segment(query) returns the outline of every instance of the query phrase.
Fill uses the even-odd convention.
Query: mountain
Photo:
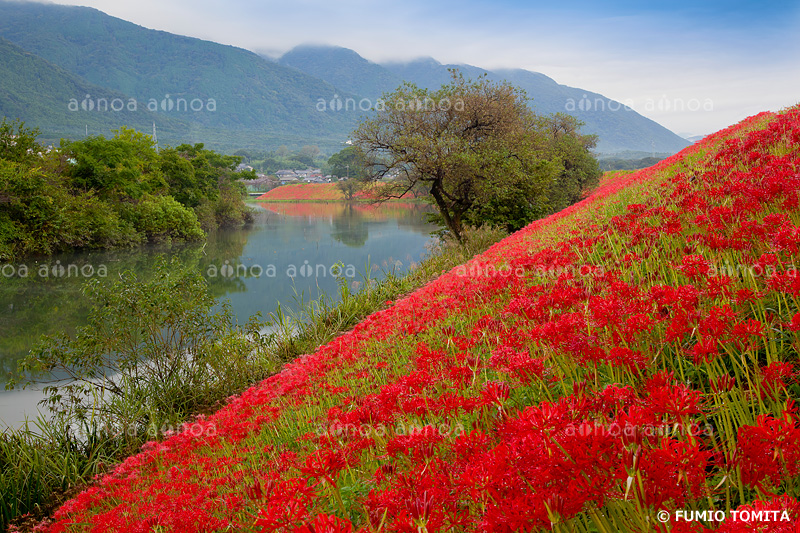
[[[379,97],[385,92],[393,91],[402,83],[403,77],[395,74],[382,66],[367,60],[354,51],[343,47],[303,45],[291,50],[278,59],[278,63],[301,71],[321,79],[332,85],[338,90],[351,93],[374,100]]]
[[[491,71],[470,65],[444,65],[432,58],[421,58],[410,62],[377,64],[368,61],[353,51],[341,47],[301,46],[290,51],[278,60],[282,64],[296,68],[324,80],[340,89],[352,92],[371,99],[378,98],[382,93],[395,90],[404,79],[424,88],[435,89],[450,81],[449,69],[456,68],[472,79],[484,74],[492,81],[506,81],[523,89],[532,100],[532,108],[542,114],[564,112],[576,116],[585,123],[584,132],[597,134],[599,138],[597,153],[614,153],[626,151],[661,152],[674,153],[689,145],[687,141],[657,123],[614,101],[594,92],[562,85],[543,74],[520,69]]]
[[[432,89],[450,81],[449,68],[456,67],[472,79],[485,73],[493,80],[506,80],[520,87],[533,99],[532,108],[541,113],[565,111],[585,121],[584,132],[599,134],[598,153],[633,151],[673,153],[690,144],[660,125],[596,93],[561,85],[542,74],[519,69],[491,71],[468,65],[444,65],[429,57],[405,63],[376,64],[347,48],[323,46],[298,46],[274,62],[247,50],[142,27],[91,8],[0,0],[0,38],[5,39],[0,57],[0,116],[20,118],[42,130],[46,139],[81,136],[87,132],[104,134],[124,123],[150,133],[155,122],[161,143],[203,142],[212,148],[230,151],[242,148],[273,149],[284,144],[294,148],[313,143],[329,153],[336,151],[365,114],[358,104],[365,98],[373,102],[385,92],[393,91],[405,80]],[[107,110],[111,102],[125,102],[125,110]]]
[[[170,133],[171,141],[205,141],[211,145],[242,148],[284,144],[297,145],[314,141],[334,147],[344,139],[357,120],[353,113],[320,113],[316,107],[321,98],[331,98],[337,92],[332,85],[300,71],[269,61],[247,50],[145,28],[110,16],[91,8],[47,4],[0,1],[0,35],[17,46],[95,85],[135,98],[140,109],[152,108],[163,119],[174,119],[187,125],[183,131]],[[82,100],[87,92],[79,91],[70,96]]]
[[[417,59],[407,62],[394,62],[383,64],[385,68],[403,79],[411,81],[421,87],[432,89],[436,89],[449,82],[451,79],[449,68],[458,68],[466,77],[475,78],[489,71],[469,65],[444,65],[431,57],[426,57]]]
[[[707,136],[708,135],[702,134],[698,135],[692,135],[684,136],[684,138],[688,141],[692,143],[694,143],[698,142]]]
[[[92,84],[0,38],[0,115],[13,119],[22,119],[30,126],[36,126],[42,131],[41,142],[57,143],[60,138],[82,137],[88,132],[92,134],[109,134],[111,130],[126,126],[134,127],[143,131],[149,131],[158,117],[145,109],[132,112],[129,97],[125,94]],[[169,130],[178,130],[184,125],[172,119],[160,121]],[[91,106],[93,112],[85,111]]]

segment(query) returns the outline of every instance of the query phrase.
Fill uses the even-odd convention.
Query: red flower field
[[[256,198],[261,201],[285,201],[289,200],[304,201],[340,201],[344,200],[344,196],[334,183],[312,183],[308,184],[294,184],[277,187]]]
[[[779,114],[763,113],[711,136],[649,169],[608,176],[586,200],[546,219],[537,221],[409,296],[368,317],[353,330],[286,366],[283,371],[250,389],[215,414],[186,425],[186,431],[146,447],[61,508],[42,531],[279,531],[308,533],[481,531],[640,532],[651,531],[790,532],[800,523],[800,429],[798,362],[800,343],[800,277],[796,271],[800,241],[800,107]]]
[[[276,202],[295,201],[299,202],[318,201],[344,201],[344,195],[335,183],[305,183],[301,184],[294,184],[277,187],[265,193],[257,198],[257,200],[267,202]],[[362,190],[355,194],[356,199],[367,200],[374,199],[376,195],[370,194],[370,190]],[[402,196],[403,199],[413,199],[413,194],[407,193]]]
[[[342,202],[314,202],[314,203],[298,201],[296,202],[258,202],[261,207],[278,214],[294,217],[323,218],[341,216],[348,210],[352,210],[365,219],[374,220],[386,220],[391,216],[408,210],[419,205],[396,201],[388,202],[378,205],[366,203],[349,204]]]

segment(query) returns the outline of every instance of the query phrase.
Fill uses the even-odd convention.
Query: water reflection
[[[299,294],[306,299],[317,298],[321,292],[335,295],[337,287],[336,275],[344,275],[355,288],[367,269],[373,277],[382,277],[381,269],[398,268],[403,271],[424,255],[432,227],[425,222],[425,207],[407,204],[385,204],[379,207],[320,203],[292,204],[256,204],[257,216],[253,225],[244,229],[218,231],[210,235],[206,243],[142,248],[131,251],[82,252],[28,260],[0,269],[0,389],[15,369],[18,361],[36,344],[42,335],[72,332],[86,320],[89,308],[81,289],[88,279],[115,279],[121,271],[132,270],[142,277],[152,276],[158,254],[177,257],[183,265],[199,270],[206,279],[214,298],[229,300],[236,318],[242,323],[259,311],[264,317],[276,309],[278,302],[290,308]],[[34,395],[0,391],[0,419],[12,423],[20,419],[23,412],[36,413]],[[22,275],[22,265],[26,266],[26,275]]]

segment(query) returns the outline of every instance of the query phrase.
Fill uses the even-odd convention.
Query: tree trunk
[[[453,234],[457,241],[461,244],[462,242],[462,236],[460,220],[455,220],[451,217],[449,208],[441,193],[439,181],[434,181],[431,186],[431,193],[448,228]]]

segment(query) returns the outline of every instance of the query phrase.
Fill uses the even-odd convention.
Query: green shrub
[[[214,205],[212,203],[208,198],[203,198],[194,209],[195,214],[203,230],[207,232],[215,230],[218,226],[216,218]]]
[[[215,301],[199,272],[183,268],[175,259],[169,263],[160,258],[152,279],[144,280],[127,270],[113,284],[95,279],[87,283],[83,291],[92,303],[87,325],[79,328],[74,336],[60,334],[45,338],[20,365],[20,372],[33,376],[31,381],[58,376],[69,380],[42,389],[48,396],[48,406],[62,420],[83,422],[90,420],[102,429],[137,438],[166,423],[173,424],[227,396],[242,389],[275,369],[275,365],[263,356],[267,341],[259,333],[258,323],[254,319],[244,327],[235,326],[228,306],[213,311]]]
[[[249,208],[242,200],[242,193],[238,188],[228,187],[220,190],[220,194],[218,198],[214,203],[215,218],[219,226],[228,227],[239,226],[247,222],[252,221],[252,215]]]
[[[205,236],[195,213],[190,209],[182,205],[170,196],[153,196],[145,194],[138,203],[123,206],[121,210],[123,218],[132,224],[134,228],[150,242],[160,242],[201,240]]]
[[[107,203],[94,196],[88,194],[71,197],[69,204],[65,210],[64,222],[61,228],[62,240],[71,247],[82,248],[110,248],[128,246],[139,244],[144,240],[131,223],[121,219],[118,213]]]

